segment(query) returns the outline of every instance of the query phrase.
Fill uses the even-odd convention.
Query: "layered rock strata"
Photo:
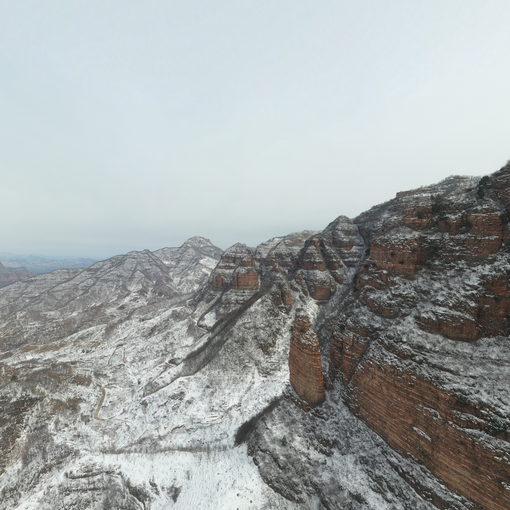
[[[315,406],[324,400],[325,392],[323,369],[321,359],[320,346],[318,338],[312,327],[309,317],[305,315],[298,315],[295,319],[293,325],[290,343],[289,362],[289,368],[290,382],[294,389],[300,397],[310,405]]]
[[[485,179],[451,178],[438,185],[398,194],[395,199],[360,216],[356,221],[367,242],[369,254],[360,267],[352,297],[336,320],[343,331],[331,336],[331,369],[344,384],[343,397],[351,410],[396,449],[421,463],[451,489],[484,509],[501,510],[510,506],[510,477],[509,408],[510,380],[508,340],[509,329],[508,272],[510,265],[508,246],[507,194],[503,183],[509,183],[509,166]],[[485,354],[491,342],[499,345],[494,356]],[[461,356],[452,367],[452,351]],[[471,361],[463,354],[470,352]]]
[[[313,300],[319,307],[311,322],[298,315],[292,330],[289,364],[291,385],[299,397],[330,423],[328,401],[334,408],[337,397],[395,451],[424,467],[427,475],[418,476],[403,466],[399,473],[427,503],[423,508],[460,508],[495,510],[510,509],[510,404],[509,283],[510,254],[509,250],[510,164],[489,177],[479,178],[453,177],[435,185],[396,194],[396,198],[359,216],[352,222],[343,219],[342,223],[349,226],[351,238],[335,242],[335,224],[305,241],[291,278],[298,286],[300,296]],[[252,449],[268,482],[278,487],[292,486],[291,475],[277,474],[272,464],[254,442]],[[443,496],[432,480],[444,485],[457,502]],[[326,507],[335,508],[335,499],[320,492]],[[279,453],[278,466],[285,462],[283,453]],[[322,386],[331,388],[322,394]]]

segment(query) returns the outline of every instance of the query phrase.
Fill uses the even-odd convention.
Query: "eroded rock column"
[[[295,318],[292,330],[289,359],[290,382],[297,394],[306,402],[311,406],[315,406],[324,400],[325,396],[324,380],[320,350],[319,340],[313,328],[309,317],[305,315],[300,315]]]

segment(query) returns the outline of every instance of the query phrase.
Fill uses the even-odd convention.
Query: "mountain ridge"
[[[0,289],[0,348],[2,452],[0,456],[0,496],[13,508],[119,508],[300,508],[505,510],[510,502],[510,384],[510,289],[507,281],[510,264],[510,164],[484,178],[451,177],[436,184],[404,192],[352,219],[340,215],[320,232],[304,231],[274,238],[252,248],[238,242],[223,252],[201,237],[175,248],[130,253],[109,259],[77,273],[71,271],[35,277]]]

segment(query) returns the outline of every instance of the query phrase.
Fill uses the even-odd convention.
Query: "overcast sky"
[[[129,250],[178,245],[192,235],[204,235],[223,248],[238,241],[254,245],[270,237],[304,229],[321,229],[339,214],[353,216],[403,190],[438,181],[452,174],[485,174],[499,169],[510,157],[510,4],[509,0],[345,1],[338,0],[280,1],[0,0],[0,251],[104,257]]]

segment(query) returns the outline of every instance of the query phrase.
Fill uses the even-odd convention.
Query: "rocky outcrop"
[[[508,409],[510,366],[505,342],[509,333],[508,255],[507,194],[503,183],[510,184],[510,166],[485,179],[450,178],[438,185],[398,194],[395,199],[360,216],[356,221],[367,242],[369,254],[357,273],[350,305],[337,316],[330,343],[330,371],[332,378],[343,383],[343,398],[351,410],[398,451],[418,461],[452,490],[483,509],[502,510],[510,506],[510,453]],[[491,341],[498,344],[495,356],[485,354]],[[505,340],[488,340],[493,337]]]
[[[232,283],[232,288],[235,290],[257,290],[259,287],[259,275],[257,271],[253,270],[244,271],[238,270],[233,274]]]
[[[293,233],[286,236],[273,238],[259,245],[256,250],[256,257],[257,261],[271,271],[277,273],[291,273],[295,268],[302,250],[307,240],[318,233],[317,231],[305,231]]]
[[[333,371],[332,375],[334,379],[338,373],[341,374],[342,379],[345,384],[349,383],[355,371],[368,348],[372,335],[368,328],[352,323],[350,323],[339,337],[333,337],[332,342],[332,353],[335,357],[331,367]]]
[[[341,216],[331,223],[323,232],[308,239],[300,253],[295,273],[295,279],[304,284],[303,288],[314,299],[318,301],[327,301],[342,287],[349,284],[350,280],[364,250],[364,243],[357,226],[348,218]]]
[[[370,255],[369,262],[372,262],[377,268],[386,270],[393,275],[412,275],[422,268],[427,258],[426,250],[421,236],[403,229],[397,232],[392,230],[391,235],[383,236],[373,240],[370,249]]]
[[[294,321],[291,334],[289,358],[289,370],[290,382],[297,394],[307,403],[313,407],[323,401],[325,396],[325,388],[319,340],[312,327],[310,319],[305,315],[298,315]]]
[[[238,291],[255,291],[260,287],[258,263],[255,258],[255,251],[244,244],[237,243],[225,251],[222,255],[218,264],[212,274],[212,289],[217,292],[231,288]]]
[[[291,278],[300,290],[294,300],[310,299],[320,308],[313,321],[298,315],[292,328],[289,358],[290,383],[297,394],[311,407],[319,405],[317,415],[330,424],[334,421],[329,405],[340,407],[339,399],[395,451],[426,470],[419,475],[404,467],[398,473],[428,505],[422,508],[503,510],[510,507],[510,388],[509,299],[508,270],[510,266],[508,214],[510,203],[510,165],[486,179],[453,177],[438,184],[397,194],[395,199],[369,210],[353,221],[342,219],[343,235],[334,236],[338,229],[334,224],[306,240]],[[260,450],[253,446],[265,477],[283,492],[292,484],[291,475],[278,474]],[[319,494],[325,505],[334,507],[335,498],[325,494],[326,488],[314,479],[310,483],[323,489]],[[279,450],[277,464],[285,465],[286,458]],[[307,431],[307,439],[312,445],[315,432]],[[330,436],[322,445],[344,438]],[[402,503],[394,508],[411,508]]]

